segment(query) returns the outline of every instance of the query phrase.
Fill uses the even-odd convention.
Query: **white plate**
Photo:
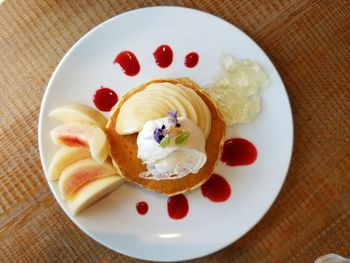
[[[59,123],[46,116],[52,109],[67,103],[83,103],[94,107],[91,94],[102,85],[112,88],[121,96],[130,89],[152,78],[173,77],[189,77],[200,85],[208,84],[219,67],[218,58],[223,53],[230,53],[238,58],[250,58],[258,62],[264,69],[271,81],[262,94],[262,110],[258,117],[249,124],[235,126],[229,129],[228,137],[243,137],[253,142],[258,150],[258,158],[253,165],[230,168],[221,163],[214,171],[226,177],[232,188],[231,198],[223,203],[212,203],[202,196],[200,188],[186,195],[189,201],[190,209],[188,214],[184,219],[176,221],[169,218],[167,214],[167,198],[127,183],[100,202],[75,217],[71,214],[59,195],[56,182],[48,182],[53,194],[70,219],[83,231],[98,242],[111,249],[120,253],[141,259],[167,261],[185,260],[200,257],[221,249],[235,241],[249,231],[264,215],[277,197],[286,176],[291,157],[293,138],[293,126],[290,106],[284,86],[274,66],[264,52],[249,37],[234,26],[212,15],[195,10],[176,7],[155,7],[136,10],[112,18],[93,29],[77,42],[62,59],[51,78],[42,103],[39,122],[39,147],[42,164],[45,172],[54,153],[58,148],[50,140],[49,131]],[[118,67],[112,63],[116,55],[123,50],[131,50],[136,54],[141,65],[141,72],[135,78],[124,75]],[[154,62],[152,53],[160,44],[169,44],[175,53],[172,65],[166,69],[159,68]],[[196,51],[200,56],[200,63],[193,69],[186,68],[183,64],[184,56],[191,51]],[[148,201],[150,211],[144,216],[138,215],[135,209],[135,203],[141,200]]]

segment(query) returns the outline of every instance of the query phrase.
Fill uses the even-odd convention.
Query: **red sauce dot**
[[[204,183],[201,187],[202,194],[211,201],[216,202],[223,202],[225,201],[230,197],[231,193],[231,188],[225,178],[217,174],[213,174],[206,183]]]
[[[115,64],[119,64],[119,65],[125,74],[129,76],[133,76],[137,75],[140,70],[140,66],[138,61],[135,55],[130,51],[121,51],[116,57],[113,63]]]
[[[195,52],[190,52],[192,53],[187,54],[185,57],[184,63],[186,67],[191,68],[195,67],[198,63],[199,59],[199,55]]]
[[[173,58],[173,52],[170,46],[166,45],[161,45],[154,51],[153,55],[155,59],[156,64],[160,67],[163,68],[165,68],[171,65]]]
[[[167,204],[168,214],[170,218],[178,220],[183,218],[187,215],[189,208],[188,202],[186,197],[182,194],[180,194],[178,195],[169,197],[168,200]]]
[[[147,202],[141,201],[136,204],[136,208],[137,212],[141,215],[145,215],[148,211],[148,204],[146,203]]]
[[[245,139],[239,138],[234,138],[227,140],[224,145],[223,153],[221,159],[224,163],[230,166],[249,165],[253,163],[254,163],[257,158],[257,150],[253,144],[249,141]]]
[[[113,106],[117,103],[118,99],[118,97],[116,93],[112,90],[108,88],[104,87],[101,86],[101,88],[95,91],[95,92],[93,96],[93,101],[95,105],[99,110],[108,112],[109,111],[111,110]]]

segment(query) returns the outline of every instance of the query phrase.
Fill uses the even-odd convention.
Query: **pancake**
[[[117,104],[113,107],[106,127],[107,131],[107,135],[110,143],[110,152],[113,164],[119,170],[121,175],[127,180],[137,184],[154,192],[170,196],[190,191],[198,187],[207,181],[210,177],[217,163],[221,159],[226,130],[226,125],[222,116],[215,104],[209,96],[193,82],[187,78],[179,78],[177,79],[157,79],[144,83],[125,94]],[[191,173],[179,179],[163,180],[146,179],[139,177],[140,173],[147,171],[146,165],[142,164],[142,161],[137,156],[138,149],[136,142],[138,133],[127,135],[118,135],[115,130],[116,122],[119,112],[125,101],[135,94],[145,89],[150,83],[161,83],[166,82],[174,84],[181,84],[186,87],[195,91],[202,99],[208,107],[211,115],[212,123],[210,132],[206,140],[206,146],[207,161],[197,174]]]

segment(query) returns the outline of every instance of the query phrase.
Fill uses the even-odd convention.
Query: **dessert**
[[[69,147],[65,148],[65,147],[57,151],[51,161],[48,172],[48,176],[50,180],[57,180],[60,176],[64,169],[76,162],[90,157],[90,153],[88,149],[81,147]]]
[[[118,120],[116,123],[116,131],[118,134],[125,135],[141,131],[146,121],[161,118],[167,116],[169,111],[174,110],[179,114],[177,115],[187,117],[200,127],[206,137],[208,136],[211,126],[211,115],[208,107],[200,96],[196,93],[194,89],[185,87],[179,83],[175,84],[167,81],[160,82],[154,81],[155,82],[143,84],[148,87],[141,92],[138,92],[126,100],[118,115]],[[185,80],[189,83],[188,79]]]
[[[255,61],[248,59],[244,59],[238,60],[229,55],[222,55],[220,59],[221,64],[221,68],[215,77],[212,83],[207,86],[207,90],[209,94],[217,104],[224,117],[225,121],[228,125],[233,125],[239,123],[246,123],[252,121],[260,110],[260,100],[259,91],[267,85],[268,79],[265,73]]]
[[[108,142],[105,134],[101,128],[95,125],[87,123],[81,122],[69,122],[56,127],[50,133],[52,139],[55,144],[60,145],[71,147],[84,147],[89,148],[91,155],[94,159],[100,163],[103,163],[106,159],[109,153]]]
[[[109,159],[109,147],[105,132],[104,133],[106,121],[105,117],[97,111],[85,105],[77,104],[68,104],[55,109],[48,115],[54,118],[65,123],[53,129],[50,133],[52,139],[55,144],[62,146],[55,154],[49,166],[48,173],[49,180],[58,180],[58,186],[62,199],[66,200],[68,206],[73,213],[76,214],[91,205],[117,188],[123,180],[118,174],[118,170],[112,165]]]
[[[185,117],[177,117],[177,112],[169,112],[169,117],[162,118],[148,121],[140,132],[137,138],[138,154],[138,158],[147,166],[147,170],[139,175],[143,178],[160,180],[165,179],[177,179],[185,176],[190,173],[198,173],[199,169],[204,165],[207,159],[205,148],[205,138],[203,132],[189,119]]]
[[[157,79],[146,82],[126,93],[117,104],[118,96],[113,90],[102,86],[93,96],[94,105],[101,111],[111,111],[108,122],[102,114],[86,105],[76,104],[64,105],[52,111],[49,116],[64,123],[54,128],[50,133],[52,139],[55,144],[62,146],[55,154],[49,166],[48,176],[50,180],[58,180],[59,192],[73,214],[77,214],[114,190],[126,179],[156,193],[168,195],[168,214],[171,219],[181,219],[187,215],[189,207],[187,198],[181,194],[201,186],[203,196],[214,202],[224,202],[231,196],[231,187],[223,176],[212,173],[219,160],[229,166],[253,164],[257,157],[257,151],[254,145],[247,140],[239,138],[232,138],[225,141],[226,125],[249,122],[256,116],[260,109],[260,97],[258,93],[267,83],[267,76],[253,60],[236,60],[229,56],[222,56],[221,61],[221,69],[207,89],[202,89],[188,78],[168,79]],[[114,62],[120,66],[126,75],[133,76],[139,72],[140,68],[136,57],[129,50],[119,53]],[[161,67],[168,67],[172,61],[168,55],[173,53],[163,45],[158,48],[154,55],[156,63]],[[184,63],[189,69],[198,63],[199,54],[192,52],[186,55]],[[148,206],[144,200],[136,204],[138,214],[147,214]]]
[[[63,199],[67,199],[73,195],[79,188],[88,182],[92,181],[99,178],[113,175],[117,174],[117,170],[113,166],[111,163],[107,162],[101,164],[90,158],[88,158],[77,162],[71,165],[63,171],[59,179],[59,183],[58,185]]]
[[[110,145],[110,152],[113,163],[123,177],[129,181],[136,183],[152,191],[170,196],[189,191],[199,186],[209,179],[216,164],[221,156],[226,130],[226,126],[221,114],[210,97],[193,82],[185,77],[178,79],[164,79],[152,80],[137,87],[124,95],[112,110],[107,126],[107,135]],[[153,137],[155,129],[176,130],[173,126],[168,127],[171,120],[174,122],[178,121],[181,126],[174,137],[169,136],[169,132],[163,135],[161,130],[156,130],[164,137],[159,139],[166,139],[166,146],[162,147],[161,140],[157,141]],[[175,166],[183,161],[186,162],[189,156],[193,157],[195,167],[185,167],[186,172],[193,171],[189,173],[172,176],[174,171],[178,171]],[[176,145],[176,141],[181,134],[183,140],[189,140],[183,145]],[[169,112],[175,114],[178,116],[167,116]],[[190,135],[185,139],[187,131]]]
[[[102,114],[95,110],[85,105],[81,104],[69,104],[61,106],[55,109],[49,113],[49,116],[61,122],[81,122],[88,123],[99,126],[102,129],[104,129],[106,124],[106,119]]]
[[[89,182],[83,185],[72,197],[67,200],[67,204],[69,208],[75,215],[91,205],[95,203],[115,190],[119,187],[123,180],[118,176],[109,176],[100,178]]]

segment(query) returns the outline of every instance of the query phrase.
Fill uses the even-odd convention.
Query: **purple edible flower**
[[[168,115],[173,118],[176,119],[177,119],[177,111],[175,110],[168,112]]]
[[[154,131],[154,132],[153,136],[155,141],[159,144],[164,137],[163,133],[163,129],[156,128]]]
[[[162,128],[157,128],[154,130],[153,137],[155,141],[159,144],[161,144],[161,142],[164,138],[170,138],[172,137],[174,133],[174,129],[172,128],[177,127],[177,128],[181,127],[181,124],[178,122],[177,117],[177,111],[175,110],[168,112],[168,114],[170,118],[169,123],[171,125],[167,128],[164,124],[160,127]],[[160,145],[164,148],[165,146]],[[169,139],[168,140],[168,145],[169,143]]]
[[[173,125],[177,127],[181,127],[181,124],[178,122],[177,117],[177,111],[175,110],[168,112],[168,115],[171,117],[170,122]]]

